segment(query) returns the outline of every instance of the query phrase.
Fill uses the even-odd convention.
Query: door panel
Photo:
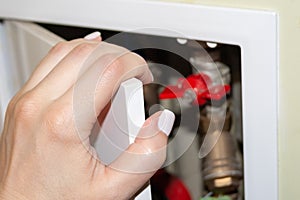
[[[53,45],[60,41],[63,41],[63,39],[38,25],[33,23],[16,21],[5,21],[4,26],[6,32],[6,36],[8,47],[10,54],[11,65],[14,70],[14,83],[17,89],[21,87],[28,78],[41,59],[44,57]]]

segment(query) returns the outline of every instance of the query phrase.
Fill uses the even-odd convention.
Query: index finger
[[[136,54],[127,51],[124,55],[118,55],[108,54],[101,57],[81,76],[74,86],[67,91],[61,98],[57,99],[57,103],[64,102],[64,104],[71,105],[74,122],[80,138],[84,140],[88,138],[94,125],[97,120],[97,117],[103,109],[110,101],[121,83],[126,80],[134,77],[139,79],[146,83],[152,82],[152,75],[145,60]]]
[[[24,93],[30,90],[40,83],[56,66],[59,62],[75,48],[79,45],[85,43],[99,43],[100,40],[101,42],[101,37],[100,37],[95,40],[79,39],[77,39],[69,41],[61,41],[51,48],[47,55],[42,59],[36,68],[33,72],[28,80],[23,87],[21,93]]]

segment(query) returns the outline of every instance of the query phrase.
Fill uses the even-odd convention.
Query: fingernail
[[[169,110],[165,109],[161,114],[159,117],[158,124],[158,128],[168,136],[169,136],[170,133],[172,129],[174,123],[175,117],[174,113]]]
[[[96,38],[101,36],[101,33],[98,31],[91,33],[85,36],[84,39],[91,40],[96,39]]]

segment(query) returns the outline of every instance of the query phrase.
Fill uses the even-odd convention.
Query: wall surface
[[[279,33],[280,37],[279,48],[280,59],[279,74],[279,83],[278,87],[279,91],[279,103],[278,108],[279,114],[278,118],[279,138],[279,194],[280,200],[295,199],[300,196],[300,190],[297,182],[300,178],[299,168],[300,164],[299,155],[300,151],[300,147],[299,143],[300,139],[300,92],[298,80],[299,80],[300,68],[299,64],[300,62],[300,1],[296,0],[238,0],[190,0],[176,1],[177,2],[192,3],[197,4],[217,6],[236,7],[241,8],[265,10],[269,10],[277,12],[279,15]]]

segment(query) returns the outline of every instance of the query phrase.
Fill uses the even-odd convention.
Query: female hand
[[[103,165],[98,159],[94,149],[89,142],[89,137],[92,129],[97,120],[97,116],[103,115],[110,100],[121,82],[133,77],[140,79],[145,84],[152,81],[152,75],[145,62],[141,57],[121,47],[103,42],[99,36],[93,37],[89,36],[84,39],[78,39],[67,42],[62,42],[53,47],[48,54],[41,62],[26,83],[10,102],[8,107],[3,131],[0,142],[0,200],[19,200],[100,199],[127,199],[134,195],[164,162],[166,154],[167,137],[173,124],[174,116],[170,111],[158,112],[147,119],[134,143],[114,162],[108,166]],[[136,169],[136,173],[129,173],[121,167]],[[140,155],[130,158],[131,155]]]

